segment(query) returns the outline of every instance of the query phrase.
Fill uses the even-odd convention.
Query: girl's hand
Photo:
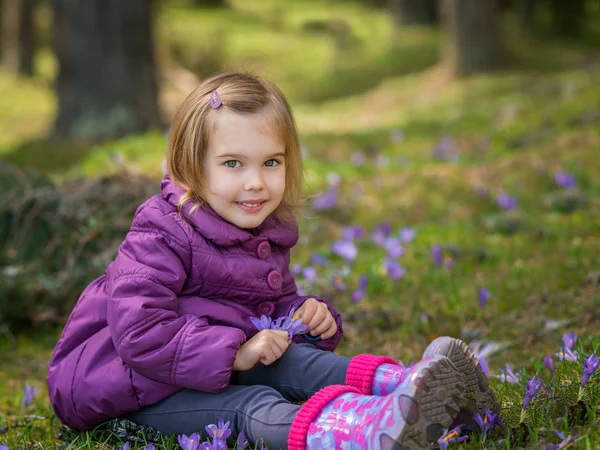
[[[240,347],[237,353],[232,370],[243,371],[248,370],[255,366],[259,361],[265,365],[270,365],[282,356],[290,344],[289,336],[287,331],[266,329],[260,331],[254,336]]]
[[[324,340],[333,337],[336,333],[338,328],[335,319],[329,310],[326,304],[313,298],[308,298],[300,307],[296,312],[295,317],[301,318],[304,324],[309,326],[309,330],[308,331],[311,336],[319,336]]]

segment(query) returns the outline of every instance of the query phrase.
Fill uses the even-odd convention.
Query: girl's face
[[[282,200],[285,188],[285,149],[274,133],[273,126],[259,114],[243,115],[230,112],[226,110],[220,110],[215,121],[215,128],[211,136],[204,163],[207,190],[206,201],[222,218],[239,227],[248,229],[257,227],[262,224],[266,217],[276,209]]]

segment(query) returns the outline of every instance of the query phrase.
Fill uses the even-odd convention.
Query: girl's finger
[[[337,332],[338,328],[336,323],[335,320],[334,320],[330,328],[321,335],[321,339],[326,340],[324,339],[328,339],[334,336]]]
[[[318,309],[315,313],[308,326],[309,326],[310,334],[314,336],[316,336],[317,335],[313,333],[313,330],[321,324],[326,317],[328,312],[327,309],[326,305],[322,305],[325,307],[323,308],[318,308]]]
[[[332,324],[334,321],[332,314],[328,314],[322,322],[313,330],[315,336],[316,335],[320,335],[330,329]]]

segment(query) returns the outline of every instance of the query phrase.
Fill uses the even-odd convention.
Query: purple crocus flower
[[[440,246],[436,244],[431,247],[431,257],[434,265],[437,266],[441,266],[443,261],[443,252],[441,246]]]
[[[522,411],[526,410],[530,402],[533,398],[538,392],[542,385],[542,380],[537,378],[535,375],[526,383],[526,390],[524,399],[523,404]]]
[[[388,276],[395,281],[401,278],[406,274],[406,270],[395,261],[394,260],[386,259],[384,262],[384,266],[386,270]]]
[[[272,318],[269,317],[264,315],[261,315],[260,319],[250,316],[250,319],[254,325],[257,329],[258,330],[271,329],[273,322]]]
[[[547,448],[550,450],[561,450],[566,448],[573,442],[577,440],[578,436],[576,435],[572,436],[572,435],[565,436],[561,431],[557,430],[555,430],[555,432],[562,441],[558,444],[553,445]]]
[[[128,441],[122,446],[118,446],[117,449],[118,450],[129,450],[130,448],[130,443]]]
[[[351,226],[347,227],[344,227],[343,232],[343,240],[350,241],[352,241],[356,239],[360,239],[363,236],[364,232],[364,228],[361,226]]]
[[[318,253],[313,253],[311,256],[311,260],[313,264],[321,266],[328,266],[330,262],[329,261],[326,257]]]
[[[22,401],[22,405],[21,405],[23,409],[27,407],[29,405],[33,403],[35,396],[39,391],[39,389],[31,385],[25,385],[24,388],[24,397]]]
[[[178,435],[178,442],[183,450],[197,450],[200,442],[200,437],[198,433],[193,433],[189,438],[186,434]]]
[[[213,446],[211,442],[209,441],[205,441],[201,443],[200,442],[198,449],[199,450],[213,450]]]
[[[313,283],[317,280],[317,273],[316,269],[310,266],[306,266],[302,271],[302,273],[304,277],[308,282]]]
[[[555,173],[554,178],[556,185],[564,189],[572,189],[576,187],[577,181],[575,176],[564,171],[559,171]]]
[[[337,291],[342,292],[346,290],[346,286],[343,282],[341,277],[339,276],[332,276],[331,281],[334,287]]]
[[[236,450],[242,450],[246,448],[249,444],[249,443],[244,434],[243,431],[239,433],[236,444]]]
[[[479,290],[478,296],[478,300],[480,308],[483,309],[487,303],[491,296],[490,292],[485,287],[481,287]]]
[[[299,264],[295,263],[290,267],[290,271],[293,276],[295,276],[299,275],[302,271],[302,266]]]
[[[318,195],[313,199],[312,204],[313,209],[317,211],[321,211],[333,209],[337,205],[338,201],[339,191],[337,186],[331,186],[327,192]]]
[[[0,450],[10,450],[8,446],[9,445],[3,444],[0,445]]]
[[[580,389],[583,389],[589,378],[597,369],[600,364],[600,356],[596,358],[594,352],[584,361],[584,368],[581,382]]]
[[[148,445],[142,448],[142,450],[156,450],[154,444],[150,443]]]
[[[577,340],[577,336],[574,332],[570,332],[563,335],[562,340],[564,347],[564,348],[572,350]]]
[[[355,245],[352,241],[340,240],[334,242],[331,248],[332,252],[342,257],[346,262],[352,262],[357,257],[358,251]]]
[[[205,427],[207,432],[214,440],[225,441],[231,434],[231,430],[229,430],[230,423],[229,421],[225,423],[222,418],[219,418],[217,425],[211,424]]]
[[[543,359],[544,364],[549,370],[553,375],[555,371],[555,366],[554,359],[552,356],[548,355]]]
[[[495,376],[505,382],[512,383],[510,384],[518,383],[520,380],[520,374],[516,374],[512,371],[511,367],[507,364],[505,366],[504,373],[500,375]]]
[[[399,239],[394,237],[387,237],[384,242],[384,247],[386,251],[389,258],[395,259],[400,257],[404,255],[404,250],[401,243]]]
[[[409,243],[413,241],[416,235],[416,231],[413,228],[407,227],[400,229],[399,235],[400,239],[403,243]]]
[[[281,329],[286,330],[290,336],[290,339],[297,335],[303,334],[309,329],[308,325],[304,324],[302,320],[298,319],[293,320],[292,318],[289,318],[289,323],[286,321]]]
[[[502,192],[498,194],[496,198],[496,202],[499,207],[504,210],[512,210],[518,207],[518,201],[513,197],[512,197],[504,192]]]
[[[363,298],[366,293],[367,288],[368,284],[368,276],[366,275],[361,275],[359,279],[359,285],[358,289],[353,292],[352,295],[352,302],[354,303],[358,303]]]
[[[442,435],[437,442],[440,449],[446,449],[451,442],[462,442],[468,439],[468,436],[460,436],[461,429],[460,425],[451,430],[445,429]]]
[[[561,361],[563,360],[572,362],[576,362],[578,360],[579,356],[578,352],[566,347],[560,347],[558,353],[556,353],[556,357],[557,355]]]
[[[389,236],[392,227],[390,222],[384,222],[379,224],[373,232],[371,236],[374,242],[379,246],[383,246],[385,239]]]
[[[488,409],[484,409],[483,414],[475,413],[473,418],[483,433],[484,439],[489,430],[495,426],[505,427],[497,414],[494,413]]]

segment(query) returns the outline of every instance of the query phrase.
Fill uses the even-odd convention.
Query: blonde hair
[[[179,213],[187,202],[193,202],[191,213],[207,203],[203,195],[206,189],[203,173],[204,159],[209,143],[211,133],[214,129],[215,116],[221,108],[240,114],[266,114],[275,128],[277,136],[284,145],[285,155],[286,184],[282,201],[274,213],[283,223],[294,223],[294,213],[300,208],[303,177],[301,154],[297,129],[290,106],[282,92],[270,81],[251,74],[234,72],[216,75],[202,82],[182,103],[173,120],[169,133],[167,161],[167,170],[172,181],[186,190],[178,202]],[[214,110],[210,105],[210,95],[216,89],[223,105]]]

